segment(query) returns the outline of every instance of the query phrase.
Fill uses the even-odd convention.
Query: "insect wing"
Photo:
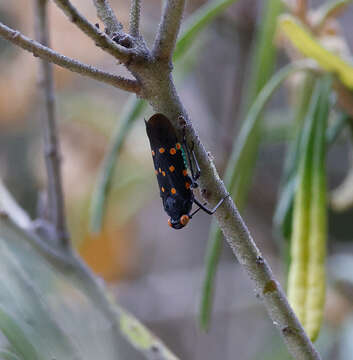
[[[188,176],[182,151],[182,146],[177,141],[177,137],[173,126],[167,117],[162,114],[154,114],[146,123],[146,130],[150,143],[156,174],[160,189],[160,194],[162,198],[170,194],[174,195],[178,195],[188,200],[192,195],[190,188],[191,180]]]
[[[180,143],[176,143],[171,149],[168,154],[168,170],[167,174],[170,184],[175,188],[178,195],[186,199],[191,196],[191,183],[192,183],[187,171],[182,153],[181,146],[177,149],[176,145]],[[174,153],[174,149],[176,150]]]
[[[175,145],[177,141],[177,137],[173,126],[167,117],[162,114],[154,114],[146,123],[146,129],[148,137],[149,138],[152,151],[159,151],[160,149],[164,149],[169,148]]]
[[[150,143],[153,161],[160,191],[160,196],[163,198],[170,194],[171,187],[170,184],[170,180],[167,176],[168,162],[168,149],[172,147],[176,143],[177,139],[174,128],[167,117],[162,114],[154,114],[146,123],[146,130]]]

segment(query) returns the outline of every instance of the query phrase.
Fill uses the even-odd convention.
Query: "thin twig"
[[[154,58],[161,59],[165,61],[169,61],[171,60],[176,41],[180,27],[181,22],[185,3],[185,0],[164,0],[164,7],[162,16],[157,35],[155,41],[153,50],[153,54]]]
[[[95,6],[97,10],[97,14],[99,18],[104,24],[108,35],[111,35],[115,33],[119,33],[123,30],[123,26],[122,25],[118,20],[108,1],[109,0],[93,0]]]
[[[131,61],[131,56],[137,56],[136,50],[130,49],[120,45],[115,42],[108,36],[103,32],[99,30],[96,26],[90,23],[83,15],[79,13],[77,9],[73,6],[69,0],[54,0],[57,5],[61,8],[70,20],[72,22],[77,26],[87,35],[93,40],[94,40],[96,45],[113,56],[117,59],[126,64]]]
[[[40,66],[39,85],[42,91],[42,95],[45,100],[43,119],[44,147],[45,159],[47,174],[47,220],[54,226],[55,236],[55,240],[59,241],[63,247],[69,247],[69,237],[66,225],[64,199],[63,194],[60,161],[60,149],[59,140],[57,134],[57,125],[55,109],[55,97],[52,64],[45,60],[40,60]],[[49,46],[50,39],[49,31],[47,9],[47,0],[36,0],[37,23],[36,28],[37,38],[39,42],[45,46]]]
[[[111,85],[129,92],[138,93],[140,92],[141,88],[137,81],[128,79],[103,71],[91,66],[70,58],[58,53],[51,49],[23,35],[18,31],[12,29],[1,23],[0,24],[0,36],[30,52],[35,56],[39,57],[69,70]]]
[[[139,35],[140,18],[141,4],[141,0],[131,0],[130,16],[129,21],[129,34],[134,37],[137,38]]]

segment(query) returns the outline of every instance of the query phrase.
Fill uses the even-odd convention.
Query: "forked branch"
[[[121,62],[126,64],[130,62],[131,55],[135,54],[135,51],[132,50],[120,45],[115,42],[108,36],[103,32],[99,30],[96,26],[92,24],[81,14],[78,11],[71,3],[69,0],[54,0],[57,5],[61,8],[70,20],[72,22],[75,24],[86,34],[94,41],[96,45],[113,56]]]

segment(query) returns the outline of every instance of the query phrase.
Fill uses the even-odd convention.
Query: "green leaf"
[[[0,359],[3,360],[20,360],[20,358],[15,354],[14,353],[7,350],[3,350],[1,351],[0,349]]]
[[[306,320],[305,318],[307,332],[310,338],[314,341],[318,336],[322,322],[325,303],[326,277],[325,263],[326,259],[327,223],[327,201],[326,168],[326,153],[327,149],[326,134],[329,113],[330,109],[331,79],[332,78],[328,77],[323,79],[319,113],[316,125],[313,151],[312,178],[310,223],[309,250],[309,255],[307,281],[308,288],[306,302]]]
[[[290,15],[282,15],[279,21],[279,28],[298,50],[304,55],[313,59],[325,70],[338,76],[342,83],[352,90],[353,88],[353,66],[349,63],[325,48],[314,37],[297,19]]]
[[[289,146],[286,157],[284,171],[282,176],[280,193],[273,219],[275,230],[284,237],[282,238],[289,240],[292,232],[292,214],[294,197],[297,187],[296,183],[299,157],[303,134],[302,128],[303,124],[297,124],[296,129],[292,129],[296,134],[294,141]],[[339,135],[348,123],[349,116],[345,113],[341,113],[338,118],[334,121],[332,125],[327,128],[326,137],[327,146],[330,147],[336,140]],[[311,84],[306,84],[302,92],[307,100],[311,98],[312,82]],[[299,106],[299,116],[297,116],[297,121],[302,118],[304,119],[301,114],[307,107],[306,101]],[[282,241],[281,245],[287,246]],[[288,257],[284,254],[286,259]]]
[[[117,164],[117,160],[127,135],[135,122],[146,108],[147,104],[144,100],[137,99],[133,95],[129,100],[128,104],[124,108],[123,113],[118,125],[115,129],[114,133],[112,136],[112,140],[107,151],[106,152],[92,197],[91,208],[91,230],[95,233],[99,233],[102,227],[106,207],[107,199],[111,189],[114,174]]]
[[[6,337],[9,344],[9,350],[22,360],[32,360],[63,359],[83,360],[97,359],[112,360],[127,358],[138,359],[142,357],[150,359],[152,354],[158,353],[159,358],[165,360],[174,360],[178,359],[162,343],[134,318],[119,307],[114,306],[102,287],[75,255],[64,252],[54,244],[49,247],[42,239],[20,228],[2,213],[0,221],[0,332]],[[144,334],[142,339],[134,335],[138,331]],[[11,357],[2,350],[4,359]]]
[[[325,273],[327,208],[326,203],[326,169],[325,165],[326,149],[326,132],[329,109],[329,97],[331,90],[331,77],[318,80],[313,94],[303,130],[304,135],[300,155],[298,174],[298,185],[295,196],[293,212],[293,227],[290,252],[291,260],[288,278],[288,299],[300,321],[311,339],[315,340],[320,329],[323,313],[325,294]]]
[[[345,127],[349,124],[349,120],[352,120],[351,116],[345,113],[341,113],[334,123],[328,127],[326,134],[326,139],[328,146],[330,146],[335,143],[337,139],[342,132]]]
[[[1,286],[0,303],[0,316],[1,330],[11,344],[15,352],[24,359],[44,359],[56,357],[73,358],[77,357],[77,353],[71,341],[64,333],[58,322],[53,319],[45,297],[49,295],[56,285],[55,281],[57,277],[49,267],[38,256],[34,257],[34,253],[23,236],[22,232],[4,216],[0,221],[0,282]],[[41,286],[46,287],[47,295],[40,290]]]
[[[135,348],[141,351],[147,355],[146,358],[151,358],[150,353],[158,353],[158,359],[173,360],[178,360],[178,358],[167,349],[160,340],[153,335],[148,329],[135,318],[130,314],[125,311],[121,313],[120,320],[120,327],[121,331],[124,335]]]
[[[232,196],[236,203],[241,194],[239,189],[239,185],[238,179],[248,164],[249,154],[254,150],[253,141],[258,142],[256,138],[258,134],[257,129],[258,123],[261,118],[262,111],[274,92],[282,83],[286,78],[295,72],[307,69],[307,63],[293,63],[278,71],[265,86],[259,94],[249,111],[234,145],[227,167],[224,178],[225,185]],[[220,253],[222,239],[220,230],[213,219],[211,226],[210,235],[206,257],[206,273],[203,284],[202,298],[200,308],[200,324],[203,329],[207,329],[209,321],[212,305],[212,299],[214,284],[214,279]]]
[[[263,17],[260,25],[256,32],[255,40],[253,45],[251,69],[250,74],[250,79],[248,87],[247,101],[248,105],[247,108],[252,104],[258,94],[270,78],[274,70],[276,63],[276,59],[277,49],[274,43],[274,37],[276,29],[277,19],[281,13],[283,8],[283,3],[279,0],[269,0],[262,5],[266,8],[263,11]]]
[[[0,306],[0,330],[7,338],[12,345],[18,355],[21,359],[36,360],[42,359],[44,358],[39,356],[33,346],[29,341],[27,337],[24,333],[21,328],[13,317],[9,314]],[[9,356],[9,353],[4,356]]]
[[[285,162],[280,188],[280,193],[273,219],[275,230],[283,236],[284,238],[289,240],[292,228],[292,213],[294,194],[296,187],[296,182],[299,158],[300,151],[303,140],[303,128],[305,123],[305,119],[308,111],[312,94],[315,84],[315,76],[312,74],[306,74],[306,77],[299,91],[299,98],[296,105],[296,112],[292,128],[292,131],[295,135],[294,140],[290,142],[287,152]]]
[[[217,0],[215,1],[211,1],[202,6],[196,11],[190,17],[187,21],[184,29],[179,37],[174,51],[173,58],[174,61],[178,60],[189,48],[197,35],[218,15],[222,12],[229,6],[239,0]]]
[[[242,133],[235,141],[232,154],[227,166],[225,181],[230,191],[235,190],[232,194],[238,207],[242,209],[245,203],[256,159],[257,150],[259,145],[261,130],[259,126],[259,121],[252,120],[247,116],[242,128]],[[257,32],[252,54],[251,79],[247,87],[248,96],[245,102],[247,108],[252,105],[255,99],[272,74],[275,65],[276,49],[273,42],[276,20],[282,9],[282,5],[281,0],[267,0],[261,25]],[[214,219],[212,220],[205,261],[206,265],[206,271],[203,283],[203,287],[199,315],[199,321],[202,329],[207,330],[212,309],[212,302],[215,274],[218,264],[221,251],[221,233]],[[239,166],[235,166],[236,148],[244,135],[247,137],[242,154],[243,160],[241,164],[239,158]],[[238,175],[237,179],[232,182],[230,173],[232,168],[243,169]]]

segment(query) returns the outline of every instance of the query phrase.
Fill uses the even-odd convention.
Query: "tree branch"
[[[106,28],[106,31],[108,35],[112,35],[114,33],[118,33],[122,32],[123,28],[122,24],[120,23],[116,17],[114,12],[111,7],[108,1],[109,0],[93,0],[95,6],[97,10],[97,14],[99,18],[104,24]]]
[[[141,0],[131,0],[130,16],[129,21],[129,34],[134,37],[137,38],[139,35],[140,15],[141,5]]]
[[[321,359],[290,306],[280,285],[274,277],[270,268],[257,247],[232,199],[228,197],[214,215],[228,243],[239,262],[244,268],[252,282],[258,297],[262,300],[273,323],[283,337],[289,351],[295,359]],[[159,66],[160,72],[154,71],[149,79],[150,83],[149,89],[145,92],[148,96],[148,100],[155,111],[165,114],[173,123],[176,129],[182,130],[181,115],[187,123],[187,140],[189,144],[194,144],[194,148],[201,170],[200,184],[201,192],[212,208],[220,199],[225,197],[228,193],[217,172],[211,156],[204,148],[191,124],[187,114],[176,92],[172,79],[162,68],[157,62],[155,66]]]
[[[165,61],[169,61],[171,60],[176,41],[180,27],[181,22],[185,3],[185,0],[164,0],[164,7],[162,16],[157,35],[155,41],[153,50],[153,54],[154,58],[158,59],[162,59]]]
[[[136,50],[127,48],[118,44],[92,24],[78,12],[76,8],[71,4],[69,0],[54,0],[56,4],[60,7],[70,20],[72,22],[76,25],[88,36],[93,40],[94,40],[96,45],[113,56],[120,61],[125,64],[130,62],[132,56],[137,56]]]
[[[0,35],[9,41],[34,54],[34,56],[39,57],[69,70],[83,75],[108,84],[126,91],[136,93],[140,93],[141,89],[140,85],[136,80],[132,80],[121,77],[98,69],[62,55],[47,47],[23,35],[18,31],[12,29],[1,23],[0,24]]]
[[[45,60],[41,60],[40,63],[39,86],[42,91],[42,95],[45,103],[43,115],[44,150],[47,175],[47,202],[48,220],[50,224],[54,226],[55,238],[63,247],[68,247],[70,242],[66,224],[65,211],[60,163],[60,151],[59,140],[57,136],[57,130],[55,108],[55,97],[52,64]],[[49,46],[49,32],[47,10],[47,0],[36,0],[36,9],[37,17],[36,31],[38,41],[45,46]]]

